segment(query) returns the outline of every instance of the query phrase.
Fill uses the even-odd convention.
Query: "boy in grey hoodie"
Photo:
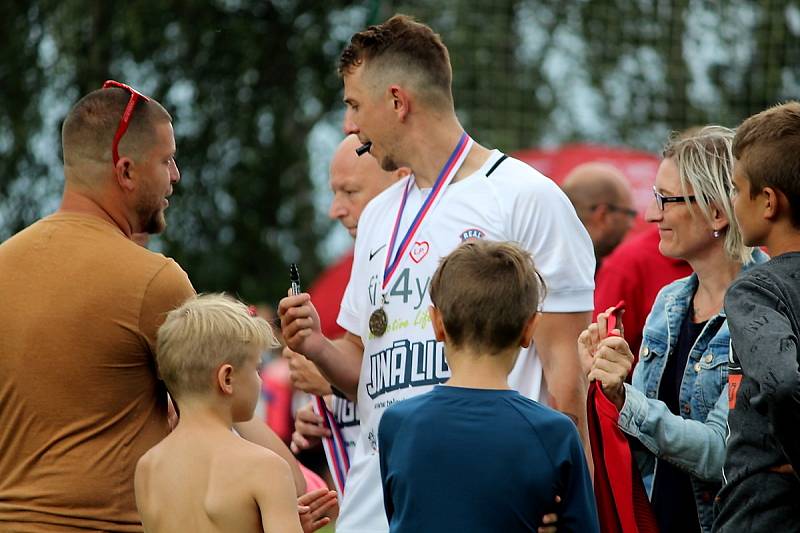
[[[729,287],[725,300],[732,347],[729,364],[729,436],[724,472],[724,485],[717,498],[714,532],[800,531],[800,440],[796,437],[800,422],[800,373],[798,369],[798,339],[800,335],[800,102],[790,102],[769,109],[747,119],[738,129],[733,143],[735,196],[733,201],[735,215],[747,246],[766,246],[773,259],[749,270]]]

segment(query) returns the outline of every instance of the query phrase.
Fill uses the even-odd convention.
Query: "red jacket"
[[[594,467],[594,484],[600,528],[603,533],[658,533],[658,527],[643,485],[639,471],[634,463],[627,438],[617,425],[619,413],[614,405],[603,393],[597,381],[590,383],[587,408],[589,431]]]

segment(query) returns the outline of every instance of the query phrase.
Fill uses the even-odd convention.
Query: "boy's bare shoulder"
[[[174,477],[176,472],[186,468],[187,450],[193,450],[195,458],[198,453],[203,454],[207,453],[205,442],[199,451],[196,446],[192,448],[187,446],[189,440],[183,436],[172,433],[150,449],[138,460],[135,471],[136,486],[143,490],[146,488],[150,491],[159,490],[164,479]]]
[[[228,456],[230,462],[235,468],[251,472],[255,475],[270,472],[274,474],[285,474],[291,478],[291,469],[284,459],[274,452],[262,446],[250,442],[242,438],[236,437],[236,445],[231,447],[225,452]]]
[[[153,464],[158,462],[162,454],[164,442],[162,441],[157,444],[146,452],[145,454],[141,456],[137,463],[135,472],[137,477],[148,474],[153,469]]]
[[[170,434],[151,448],[143,455],[142,455],[137,464],[137,467],[146,468],[151,468],[163,460],[165,456],[169,456],[175,446],[174,442],[176,439],[174,434]]]
[[[235,479],[240,496],[246,496],[247,501],[256,503],[265,530],[301,532],[302,530],[297,511],[296,493],[294,479],[290,467],[283,458],[271,450],[237,437],[238,443],[217,454],[215,463],[217,470],[224,465],[227,467],[224,474],[228,480]]]

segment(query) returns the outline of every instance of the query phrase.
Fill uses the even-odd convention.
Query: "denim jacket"
[[[727,370],[730,336],[724,311],[708,320],[689,354],[679,393],[679,406],[682,416],[675,416],[657,396],[668,356],[672,356],[684,318],[688,312],[698,283],[696,273],[667,285],[660,291],[645,324],[638,362],[632,377],[632,385],[625,384],[626,400],[620,413],[618,425],[622,431],[638,439],[647,450],[635,455],[647,489],[651,495],[659,460],[667,460],[690,474],[702,531],[711,531],[714,499],[721,486],[725,449],[726,423],[728,413]],[[755,249],[752,264],[765,262],[769,257]]]

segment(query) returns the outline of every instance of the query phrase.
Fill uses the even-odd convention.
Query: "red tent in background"
[[[327,337],[333,339],[341,337],[346,332],[336,321],[347,284],[350,276],[353,259],[353,250],[351,249],[324,270],[318,277],[308,291],[320,318],[321,331]]]
[[[642,230],[648,226],[643,218],[645,210],[653,198],[652,188],[657,169],[660,163],[660,158],[654,154],[647,152],[625,148],[588,144],[571,144],[552,149],[525,149],[509,154],[528,164],[555,181],[559,185],[572,169],[581,164],[591,162],[606,163],[619,169],[628,179],[632,188],[634,205],[640,214],[629,236]]]

